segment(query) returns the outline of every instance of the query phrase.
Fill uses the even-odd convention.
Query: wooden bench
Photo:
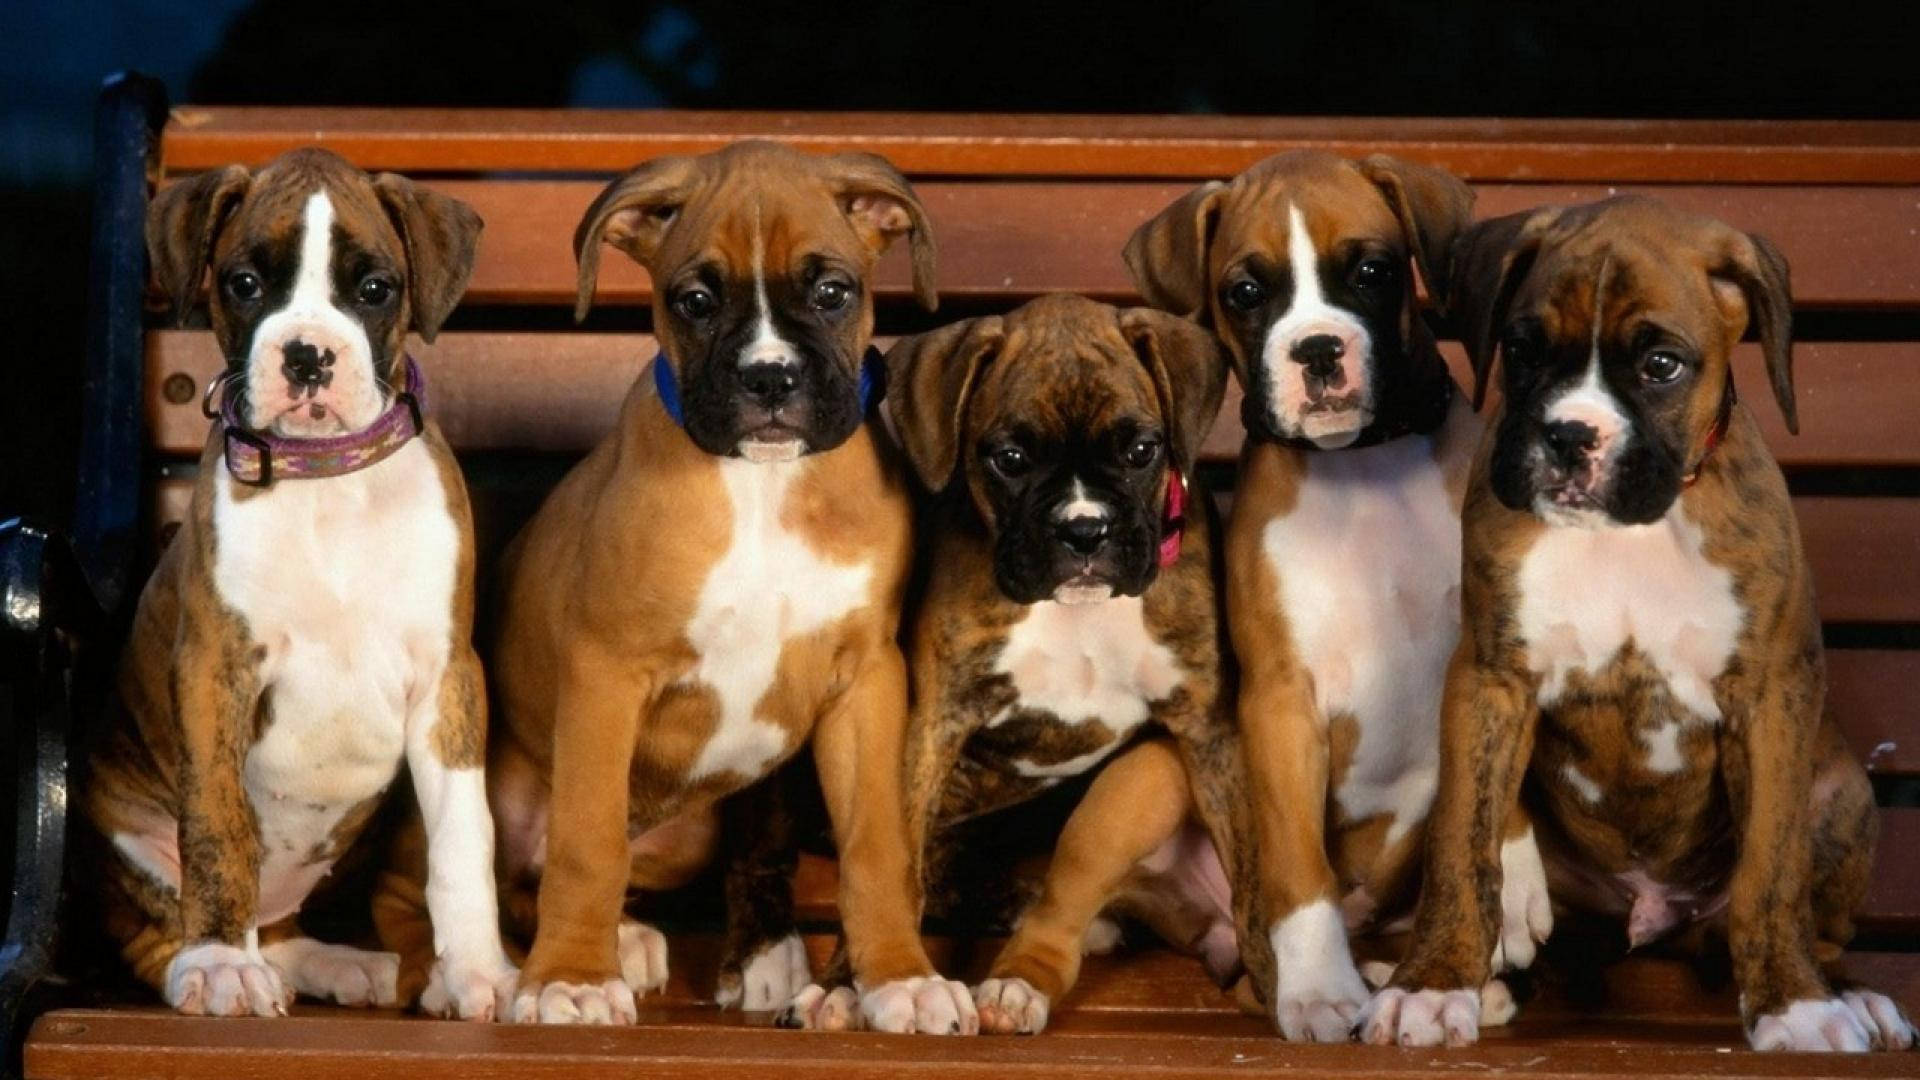
[[[623,259],[608,259],[594,316],[573,326],[572,227],[606,176],[654,155],[705,151],[742,137],[772,137],[820,151],[862,149],[883,153],[915,181],[938,231],[943,319],[1000,308],[1055,289],[1134,300],[1118,251],[1130,230],[1181,192],[1293,145],[1392,153],[1448,167],[1476,185],[1483,216],[1637,188],[1771,236],[1792,260],[1799,309],[1802,436],[1788,438],[1769,409],[1755,410],[1791,480],[1829,631],[1833,710],[1871,770],[1884,806],[1881,862],[1847,968],[1920,1010],[1920,705],[1920,213],[1920,125],[1870,123],[1651,123],[1018,116],[835,115],[175,108],[160,127],[154,87],[130,79],[109,87],[101,108],[102,170],[87,443],[72,539],[14,537],[20,560],[83,599],[20,621],[28,672],[57,704],[41,709],[38,732],[60,728],[59,708],[96,709],[115,615],[125,613],[157,541],[184,510],[205,425],[198,394],[221,361],[206,331],[165,329],[143,297],[137,237],[145,184],[318,142],[370,169],[400,170],[473,204],[488,222],[468,299],[434,346],[415,348],[433,383],[433,410],[465,462],[478,513],[483,566],[572,460],[608,429],[625,390],[650,354],[647,276]],[[1914,1076],[1920,1058],[1786,1059],[1746,1053],[1730,988],[1704,988],[1685,964],[1640,956],[1607,969],[1603,984],[1549,981],[1515,1024],[1468,1051],[1289,1046],[1211,987],[1194,963],[1157,948],[1096,960],[1042,1038],[947,1040],[786,1033],[710,1006],[713,936],[676,936],[673,985],[644,1003],[641,1029],[612,1031],[468,1026],[302,1005],[289,1021],[188,1020],[147,1003],[44,1011],[24,1042],[25,1074],[47,1078],[113,1075],[345,1078],[402,1067],[422,1076],[626,1075],[636,1072],[847,1077],[959,1071],[1073,1076],[1137,1070],[1178,1077],[1276,1070],[1422,1077],[1493,1069],[1523,1075]],[[877,326],[888,336],[932,324],[909,301],[905,258],[891,256],[882,273]],[[818,954],[831,943],[833,869],[809,858],[795,887]],[[1208,441],[1209,481],[1223,487],[1242,437],[1236,396]],[[17,901],[8,944],[40,963],[56,908],[43,898],[26,921]],[[41,884],[60,841],[54,824],[21,836],[19,881]],[[61,761],[55,729],[22,806],[44,810]],[[950,957],[954,974],[974,972],[989,954],[977,948]],[[1762,386],[1756,347],[1740,355],[1740,378]],[[92,634],[91,648],[46,648]],[[82,630],[90,606],[108,620]]]

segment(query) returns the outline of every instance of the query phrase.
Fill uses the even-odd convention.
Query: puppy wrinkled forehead
[[[1298,207],[1315,250],[1328,251],[1342,239],[1357,236],[1400,238],[1400,222],[1378,188],[1349,161],[1323,151],[1299,151],[1275,156],[1235,178],[1228,187],[1214,250],[1226,260],[1249,248],[1286,252],[1290,241],[1290,207]]]
[[[1004,341],[998,356],[983,374],[975,400],[976,412],[1027,425],[1040,434],[1062,436],[1071,431],[1101,430],[1127,415],[1158,416],[1159,409],[1151,375],[1120,331],[1112,309],[1077,297],[1042,297],[1006,317]]]
[[[223,231],[216,252],[225,253],[240,247],[288,241],[304,229],[308,205],[316,192],[324,193],[332,209],[333,234],[365,250],[377,252],[395,259],[403,258],[400,241],[365,173],[337,155],[315,147],[286,153],[257,172],[230,220],[230,227]]]

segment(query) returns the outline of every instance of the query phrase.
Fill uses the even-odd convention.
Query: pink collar
[[[265,488],[277,480],[334,477],[354,472],[382,461],[424,431],[424,380],[416,363],[408,356],[405,361],[405,388],[375,422],[360,432],[326,438],[298,439],[247,430],[240,416],[238,397],[228,385],[219,409],[226,465],[236,482]]]
[[[1164,570],[1175,564],[1179,560],[1186,523],[1185,510],[1188,491],[1184,477],[1178,467],[1169,467],[1169,480],[1162,521],[1162,536],[1158,551],[1158,566]]]

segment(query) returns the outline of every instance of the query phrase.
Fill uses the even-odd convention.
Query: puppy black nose
[[[1314,334],[1303,338],[1293,344],[1290,350],[1291,359],[1306,366],[1316,373],[1323,373],[1331,370],[1334,364],[1343,357],[1346,345],[1340,337],[1330,334]]]
[[[743,386],[748,395],[765,407],[772,408],[781,404],[792,394],[798,383],[798,373],[792,365],[781,363],[755,363],[742,369],[740,375]]]
[[[1590,425],[1577,421],[1555,421],[1544,424],[1542,438],[1547,448],[1560,464],[1567,467],[1577,466],[1598,444],[1598,431]]]
[[[283,346],[283,374],[291,386],[296,389],[324,387],[330,383],[332,376],[331,368],[336,360],[331,350],[322,350],[297,339]]]
[[[1083,557],[1091,556],[1103,546],[1109,532],[1109,522],[1103,517],[1077,516],[1059,523],[1056,528],[1056,535],[1059,541],[1072,552]]]

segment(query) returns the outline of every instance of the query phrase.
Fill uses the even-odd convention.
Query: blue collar
[[[885,369],[882,354],[877,347],[869,346],[861,365],[857,390],[861,415],[866,418],[875,403],[885,397]],[[657,354],[652,364],[654,383],[662,406],[677,426],[685,427],[683,407],[676,375],[662,352]]]

